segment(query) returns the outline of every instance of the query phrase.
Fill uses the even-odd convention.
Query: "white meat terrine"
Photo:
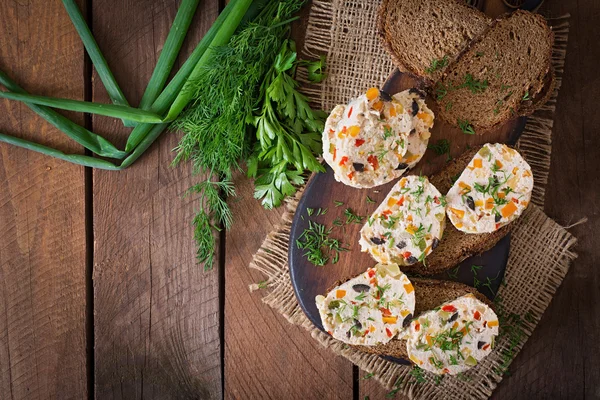
[[[415,301],[414,289],[409,279],[399,269],[398,265],[386,265],[379,264],[362,274],[336,287],[325,296],[316,296],[316,303],[319,310],[324,329],[335,338],[349,344],[371,346],[386,343],[399,333],[410,321],[414,313]]]
[[[336,180],[348,185],[359,188],[368,188],[384,184],[399,177],[409,168],[415,165],[421,158],[426,150],[430,134],[429,129],[433,126],[434,114],[425,103],[423,93],[416,89],[407,90],[392,96],[375,88],[371,88],[366,93],[353,100],[347,105],[337,105],[327,119],[323,136],[323,150],[324,158],[334,171]]]
[[[445,226],[445,197],[423,176],[411,176],[403,178],[397,183],[371,216],[361,230],[360,245],[363,252],[369,252],[374,259],[382,263],[392,262],[401,265],[411,265],[423,260],[439,245]]]
[[[447,213],[451,221],[457,229],[469,233],[486,233],[493,232],[516,219],[522,214],[529,204],[534,183],[531,168],[518,152],[503,144],[485,144],[474,157],[446,195],[448,204]]]

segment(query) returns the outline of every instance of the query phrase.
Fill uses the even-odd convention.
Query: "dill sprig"
[[[299,249],[305,250],[304,254],[310,262],[316,266],[325,266],[331,258],[334,265],[339,258],[339,253],[343,251],[348,251],[343,246],[338,239],[334,239],[330,237],[333,228],[327,229],[325,225],[313,221],[309,221],[309,227],[303,231],[299,238],[296,240],[296,244]]]
[[[429,143],[428,148],[432,149],[437,155],[442,155],[447,154],[447,161],[450,161],[452,158],[450,152],[451,148],[451,144],[449,140],[445,139],[440,139],[434,144],[430,144]]]

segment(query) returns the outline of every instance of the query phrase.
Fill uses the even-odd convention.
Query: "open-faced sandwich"
[[[525,161],[517,151],[503,144],[485,144],[474,156],[447,194],[448,210],[447,214],[452,223],[458,230],[469,233],[487,233],[496,231],[519,217],[529,205],[534,182],[530,166]]]
[[[316,303],[320,314],[324,329],[335,338],[349,344],[372,346],[383,344],[388,342],[400,332],[410,321],[413,315],[415,306],[415,297],[413,285],[408,278],[400,270],[396,264],[378,264],[363,273],[331,289],[326,296],[316,296]]]
[[[494,311],[486,304],[471,294],[468,294],[452,301],[444,303],[433,310],[424,313],[412,321],[405,335],[408,355],[410,360],[420,367],[435,374],[445,374],[454,375],[463,372],[476,365],[492,351],[499,328],[498,318]]]
[[[363,252],[368,251],[375,260],[382,263],[396,263],[400,265],[411,265],[424,260],[439,244],[444,231],[446,204],[444,197],[429,181],[426,177],[410,175],[397,182],[384,200],[367,220],[361,231],[360,244]]]
[[[392,96],[376,88],[371,88],[364,94],[353,100],[347,105],[337,105],[327,119],[323,135],[323,152],[324,158],[334,171],[335,179],[347,185],[359,188],[368,188],[384,184],[399,177],[409,168],[415,165],[425,153],[430,135],[429,129],[433,126],[434,114],[425,103],[423,93],[416,89],[407,90]]]

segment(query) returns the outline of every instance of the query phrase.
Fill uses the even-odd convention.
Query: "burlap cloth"
[[[556,19],[548,19],[555,33],[553,63],[557,76],[557,87],[551,99],[544,107],[529,118],[518,146],[532,167],[535,179],[535,186],[531,205],[523,216],[515,222],[505,279],[506,285],[499,290],[505,312],[528,316],[521,321],[522,337],[518,342],[506,335],[500,337],[493,352],[462,378],[446,377],[436,385],[433,374],[425,373],[426,382],[418,382],[410,375],[411,367],[390,362],[379,357],[355,350],[335,340],[314,327],[299,307],[290,281],[288,265],[288,248],[290,228],[301,192],[288,202],[280,225],[269,234],[249,266],[262,271],[267,277],[268,294],[262,300],[280,312],[290,323],[303,326],[311,332],[312,337],[337,354],[345,357],[378,380],[386,387],[413,398],[488,398],[503,376],[502,367],[506,367],[523,346],[542,316],[576,256],[571,250],[577,239],[542,212],[550,163],[551,139],[554,109],[563,71],[568,33],[568,16]],[[306,94],[325,110],[330,110],[337,104],[345,103],[368,87],[381,85],[395,68],[380,44],[376,32],[376,17],[379,1],[367,0],[315,0],[312,5],[306,36],[305,57],[327,56],[327,79],[319,86],[306,89]],[[299,79],[306,81],[305,72],[299,71]],[[251,285],[250,289],[254,290],[259,286]]]

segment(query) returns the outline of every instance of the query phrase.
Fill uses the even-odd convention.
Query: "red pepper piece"
[[[383,215],[386,220],[388,216],[392,214],[392,211],[390,210],[385,210],[382,212],[382,216]]]
[[[379,167],[378,160],[376,156],[374,155],[369,155],[367,159],[367,160],[374,170],[377,170]]]
[[[369,268],[368,273],[369,278],[372,278],[375,274],[376,273],[374,269],[370,269]]]
[[[441,203],[437,195],[436,197],[435,195],[434,199],[434,203],[439,204]]]
[[[418,322],[416,322],[414,327],[415,331],[419,331],[420,329],[420,323]]]
[[[476,320],[480,320],[481,316],[480,312],[479,311],[475,311],[474,313],[474,317]]]
[[[387,317],[388,316],[392,316],[391,311],[389,309],[385,308],[380,308],[379,310],[382,312],[383,316]]]
[[[348,176],[348,179],[352,179],[354,177],[355,173],[355,171],[350,172],[347,176]]]
[[[407,251],[407,252],[402,253],[402,255],[405,259],[409,258],[412,254],[412,253]]]
[[[386,328],[386,333],[388,337],[392,337],[393,335],[391,331],[386,327],[385,330]]]
[[[446,312],[455,312],[458,310],[452,305],[444,305],[441,309]]]
[[[490,344],[485,344],[482,348],[483,350],[487,350],[490,346]]]
[[[364,139],[356,139],[355,143],[355,147],[359,147],[366,142],[365,141]]]
[[[348,118],[350,118],[353,110],[353,107],[350,107],[348,114],[347,113]]]
[[[341,166],[342,166],[350,159],[346,156],[343,156],[340,161],[339,164]]]
[[[398,206],[402,206],[404,202],[405,198],[404,196],[400,196],[402,197],[398,200],[397,204]]]

